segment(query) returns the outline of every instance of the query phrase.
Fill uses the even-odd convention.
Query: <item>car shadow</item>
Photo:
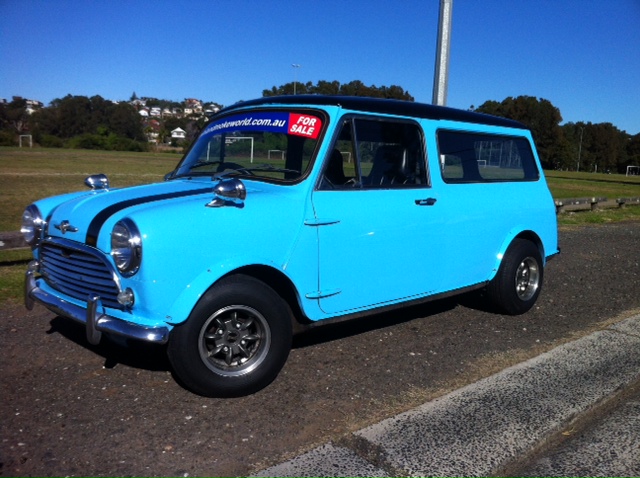
[[[459,298],[447,298],[416,305],[408,306],[386,312],[355,318],[350,318],[340,322],[312,325],[301,330],[294,336],[292,348],[303,348],[343,338],[357,335],[380,329],[391,327],[418,319],[437,315],[455,309],[460,303]]]
[[[418,319],[434,316],[454,309],[459,306],[491,313],[490,307],[481,293],[473,292],[463,295],[400,308],[390,311],[345,320],[341,322],[325,323],[301,329],[293,337],[292,348],[296,349],[308,347],[377,330],[391,327]],[[67,339],[103,357],[105,368],[111,369],[120,364],[135,368],[153,371],[173,371],[166,353],[166,346],[105,334],[98,345],[92,345],[87,340],[84,326],[68,318],[58,316],[50,321],[51,328],[45,333],[50,334],[59,333]]]
[[[87,340],[84,326],[68,318],[58,316],[50,321],[51,328],[45,333],[50,334],[58,333],[67,339],[91,351],[104,358],[104,368],[111,369],[120,364],[135,368],[153,371],[170,371],[171,367],[166,354],[166,346],[135,340],[131,340],[118,336],[103,334],[102,339],[98,345],[92,345]]]

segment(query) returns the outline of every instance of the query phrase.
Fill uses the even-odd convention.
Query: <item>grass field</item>
[[[0,231],[19,231],[22,212],[27,205],[37,199],[73,191],[85,190],[84,178],[91,174],[104,173],[109,176],[112,188],[161,181],[166,173],[173,170],[181,155],[174,153],[137,153],[36,148],[32,149],[0,147]],[[545,173],[554,198],[606,197],[611,198],[640,196],[640,176],[626,177],[622,175],[612,175],[550,171]],[[22,299],[22,284],[26,262],[31,257],[30,250],[0,251],[0,305],[8,301],[16,303]],[[640,207],[634,206],[623,209],[608,210],[560,215],[559,220],[561,227],[593,223],[604,223],[625,220],[640,220]]]
[[[640,176],[631,176],[627,177],[619,174],[604,174],[584,173],[553,171],[545,171],[545,175],[554,198],[558,199],[592,197],[606,197],[612,199],[623,197],[636,197],[640,196]]]
[[[40,148],[26,149],[0,147],[0,231],[13,231],[19,229],[22,212],[27,205],[39,198],[75,191],[86,190],[83,179],[92,174],[103,173],[108,175],[112,188],[161,181],[166,173],[173,170],[180,158],[179,154],[171,153],[137,153],[83,150],[49,149]]]
[[[109,176],[112,188],[161,181],[164,175],[175,167],[180,157],[177,153],[140,153],[36,148],[32,149],[0,147],[0,231],[14,231],[19,229],[22,212],[27,205],[37,199],[63,193],[87,189],[83,179],[90,174],[104,173]],[[640,196],[640,176],[633,176],[547,171],[546,175],[554,198],[606,197],[611,198]]]

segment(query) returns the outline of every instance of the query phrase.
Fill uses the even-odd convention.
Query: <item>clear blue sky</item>
[[[337,80],[344,83],[357,79],[368,85],[400,85],[418,101],[431,103],[436,49],[439,0],[320,0],[316,1],[252,0],[138,0],[0,0],[0,97],[9,99],[15,95],[48,102],[66,95],[99,95],[110,100],[128,100],[132,94],[179,101],[192,97],[225,105],[261,96],[262,90],[294,81]],[[454,0],[448,106],[466,109],[489,100],[503,101],[506,97],[524,95],[547,99],[560,109],[564,121],[609,122],[631,134],[640,133],[640,0]]]

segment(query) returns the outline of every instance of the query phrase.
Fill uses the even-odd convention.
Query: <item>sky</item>
[[[294,81],[360,81],[369,86],[400,86],[419,102],[432,103],[440,0],[41,0],[0,0],[0,98],[23,97],[45,103],[68,95],[99,96],[112,100],[129,100],[132,95],[178,101],[193,98],[225,105],[262,96],[262,90]],[[450,60],[447,106],[463,109],[523,95],[549,100],[560,112],[564,122],[610,123],[632,135],[640,133],[640,0],[453,0]]]

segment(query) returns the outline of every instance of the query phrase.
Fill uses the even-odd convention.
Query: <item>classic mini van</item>
[[[35,302],[85,325],[88,342],[97,344],[103,334],[167,344],[168,357],[179,380],[193,392],[208,396],[234,396],[252,393],[271,383],[285,363],[296,327],[372,314],[397,307],[481,289],[499,312],[519,315],[531,309],[541,291],[546,261],[558,252],[555,209],[529,130],[519,122],[470,112],[408,102],[350,97],[295,96],[262,98],[228,107],[213,117],[175,169],[161,183],[113,190],[104,174],[85,179],[91,190],[36,201],[24,211],[22,231],[35,254],[26,274],[26,306],[31,309]]]

